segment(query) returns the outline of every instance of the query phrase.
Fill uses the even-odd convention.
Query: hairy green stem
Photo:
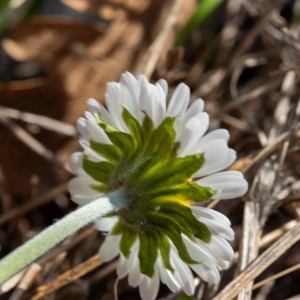
[[[35,260],[40,256],[60,242],[65,238],[96,219],[109,213],[113,212],[126,205],[122,190],[117,190],[91,202],[79,208],[43,231],[39,234],[9,254],[0,261],[0,284],[1,284],[10,278],[19,271]]]

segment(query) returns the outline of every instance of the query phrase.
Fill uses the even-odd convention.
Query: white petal
[[[88,158],[93,161],[95,162],[106,161],[106,159],[91,149],[90,146],[89,142],[85,140],[79,140],[80,145],[84,148],[84,154],[88,155]]]
[[[87,111],[86,110],[84,114],[86,119],[92,121],[96,122],[96,120],[94,114],[90,113],[92,112]]]
[[[151,279],[148,277],[144,275],[142,275],[142,276],[139,288],[139,292],[142,299],[143,300],[147,300],[151,299],[151,290],[149,290],[150,284]]]
[[[233,240],[234,238],[234,233],[230,225],[231,224],[228,218],[222,214],[218,212],[208,208],[203,207],[191,206],[191,209],[196,218],[200,221],[206,224],[213,233],[221,236],[227,239],[228,240]]]
[[[130,286],[137,287],[140,283],[140,282],[142,279],[143,274],[140,273],[140,265],[138,256],[139,246],[139,239],[137,238],[132,246],[130,250],[130,255],[128,260],[129,270],[128,282]]]
[[[208,227],[212,234],[220,236],[228,240],[234,240],[234,233],[231,227],[227,225],[226,225],[222,222],[220,220],[216,219],[207,218],[203,216],[200,217],[196,215],[195,216],[199,221],[203,223]]]
[[[163,263],[160,252],[158,255],[158,266],[160,274],[161,281],[168,286],[169,289],[174,293],[180,290],[181,289],[180,285],[175,279],[171,271],[167,269],[163,266]]]
[[[199,239],[196,238],[196,244],[193,244],[193,246],[197,245],[199,251],[203,252],[209,259],[202,261],[205,263],[209,265],[219,266],[224,269],[227,269],[228,267],[228,261],[223,260],[221,257],[219,257],[209,244],[204,242]]]
[[[136,264],[135,262],[138,257],[139,248],[140,242],[139,243],[139,238],[136,238],[136,239],[132,246],[130,250],[130,254],[128,259],[129,271],[130,273],[135,267],[136,269]],[[137,261],[138,269],[139,267],[139,261]]]
[[[97,113],[99,113],[101,110],[100,103],[96,100],[92,98],[89,98],[87,101],[87,105],[89,110],[92,114]]]
[[[199,137],[202,137],[206,132],[208,128],[209,124],[209,117],[207,113],[206,112],[202,112],[198,114],[194,117],[197,117],[199,120],[201,125],[198,129],[199,132],[198,133]]]
[[[95,220],[95,226],[99,231],[110,232],[118,221],[120,219],[116,216],[112,216],[114,217],[102,217]]]
[[[187,122],[182,130],[180,135],[177,141],[180,143],[180,147],[177,152],[178,156],[182,157],[193,154],[194,154],[200,151],[197,151],[194,153],[192,153],[191,149],[194,150],[194,146],[199,138],[199,130],[198,130],[201,125],[200,121],[197,117],[193,117]]]
[[[96,122],[97,121],[87,120],[86,123],[86,128],[89,130],[90,134],[90,139],[91,139],[96,142],[108,144],[112,144],[111,142],[104,131]]]
[[[99,186],[99,182],[94,181],[93,179],[88,176],[80,176],[70,180],[68,189],[71,195],[72,200],[79,205],[83,205],[96,199],[100,198],[103,194],[96,191],[89,187],[93,184],[98,184]]]
[[[90,132],[89,131],[86,127],[86,119],[81,117],[77,120],[76,125],[78,131],[81,137],[86,140],[89,140],[90,136]]]
[[[184,156],[191,155],[198,153],[202,150],[199,145],[199,141],[202,136],[206,132],[209,125],[209,117],[207,113],[201,113],[193,117],[188,120],[181,130],[175,132],[179,135],[178,141],[180,142],[180,147],[178,151],[178,155],[182,157]]]
[[[99,250],[100,259],[106,262],[111,260],[115,258],[119,253],[119,244],[121,239],[121,235],[108,235],[105,239]]]
[[[156,87],[157,95],[157,99],[159,111],[158,116],[158,124],[160,124],[163,120],[165,118],[166,112],[166,98],[164,92],[162,88],[159,84],[156,84],[155,87]]]
[[[191,241],[188,237],[182,234],[182,237],[185,244],[187,248],[188,252],[192,259],[199,262],[209,262],[213,264],[213,265],[217,265],[217,263],[216,262],[212,262],[213,256],[208,251],[208,253],[196,243]]]
[[[201,99],[197,99],[191,104],[186,113],[184,117],[185,117],[185,121],[192,117],[197,115],[202,112],[203,112],[204,106],[204,101]]]
[[[176,135],[176,140],[177,142],[179,138],[180,139],[181,134],[182,136],[182,131],[186,122],[183,122],[183,118],[185,118],[181,115],[176,117],[173,125]]]
[[[234,232],[231,227],[228,227],[224,225],[220,222],[218,222],[214,220],[215,221],[206,221],[207,226],[208,226],[210,231],[215,235],[222,237],[227,240],[232,241],[234,240],[235,236]]]
[[[162,105],[162,103],[161,96],[165,96],[163,94],[163,92],[159,86],[159,89],[155,86],[151,84],[150,86],[152,102],[152,119],[154,123],[155,127],[156,127],[163,121],[165,113],[165,111]]]
[[[209,265],[208,265],[204,263],[199,263],[201,264],[193,264],[189,266],[205,281],[209,283],[216,284],[220,281],[220,275],[216,267]]]
[[[108,124],[114,127],[115,127],[115,123],[113,119],[111,117],[109,113],[103,105],[94,99],[93,98],[89,98],[87,102],[87,105],[90,112],[94,114],[95,113],[100,113],[100,116],[103,121]]]
[[[228,160],[227,160],[229,149],[226,142],[224,140],[218,139],[219,140],[214,140],[202,146],[201,152],[204,152],[204,156],[205,160],[204,165],[196,172],[192,175],[193,178],[203,176],[217,172],[224,169],[224,166],[228,165]]]
[[[140,241],[139,243],[139,238],[136,238],[136,239],[132,246],[130,250],[129,263],[130,267],[131,266],[133,261],[136,256],[138,256]]]
[[[151,87],[146,77],[142,75],[139,78],[140,91],[140,95],[139,99],[140,103],[140,110],[145,112],[153,121],[154,119],[154,115],[155,113],[153,105],[153,97]]]
[[[248,183],[243,177],[241,173],[237,171],[225,171],[223,172],[217,173],[198,180],[196,182],[199,186],[209,187],[217,191],[216,195],[211,198],[215,199],[219,198],[222,199],[227,199],[236,198],[242,196],[247,192],[248,188]]]
[[[130,263],[130,270],[128,278],[128,281],[129,285],[135,288],[136,287],[139,285],[142,278],[140,271],[139,261],[138,257],[138,253],[134,253],[134,254]]]
[[[81,152],[74,152],[70,157],[69,163],[68,164],[72,171],[78,175],[85,176],[87,176],[86,172],[84,171],[82,167],[83,153]]]
[[[148,299],[148,297],[150,297],[151,293],[149,296],[149,291],[148,291],[150,283],[150,278],[146,277],[148,276],[142,275],[141,281],[140,282],[139,291],[140,295],[143,300]]]
[[[168,85],[166,81],[167,80],[161,79],[157,81],[157,85],[158,83],[162,88],[163,92],[164,90],[165,98],[166,98],[168,94]]]
[[[121,89],[120,84],[113,82],[109,82],[108,84],[107,82],[106,91],[107,91],[105,95],[106,97],[106,108],[107,106],[109,112],[112,116],[113,117],[120,117],[122,113],[122,104],[121,106],[122,100]]]
[[[159,288],[159,276],[157,272],[155,272],[154,276],[150,279],[148,276],[144,275],[142,275],[142,277],[139,288],[141,298],[143,299],[141,300],[155,300],[157,296]]]
[[[223,268],[227,267],[228,263],[226,262],[218,256],[213,253],[209,244],[205,243],[198,239],[196,239],[196,242],[193,242],[188,238],[184,235],[182,235],[183,240],[192,259],[199,262],[214,266],[219,266]]]
[[[106,87],[107,92],[105,95],[106,107],[107,107],[112,119],[114,122],[117,129],[124,132],[129,132],[127,127],[124,122],[122,116],[123,109],[122,105],[122,101],[121,88],[119,84],[114,82],[111,82],[107,84],[107,89]]]
[[[126,72],[122,74],[120,78],[120,82],[122,91],[122,96],[126,96],[123,99],[126,104],[126,102],[133,106],[137,107],[138,103],[138,82],[134,76],[129,72]]]
[[[234,252],[232,248],[228,242],[223,238],[218,236],[212,235],[211,237],[211,241],[208,243],[210,246],[213,252],[217,255],[222,259],[228,261],[232,260],[233,256],[234,256]]]
[[[202,136],[200,143],[199,141],[199,146],[201,147],[205,144],[211,142],[212,140],[221,139],[227,142],[228,142],[230,136],[228,131],[225,129],[217,129],[207,133],[203,138]]]
[[[139,116],[138,112],[139,104],[138,98],[139,94],[139,86],[138,82],[134,76],[130,73],[126,72],[122,74],[120,79],[121,93],[122,98],[121,102],[126,108],[130,113],[132,116],[138,120]]]
[[[155,300],[157,297],[158,291],[159,293],[160,282],[159,273],[157,267],[155,268],[155,272],[152,278],[151,277],[150,290],[152,292],[152,296],[153,297],[149,298]]]
[[[207,214],[211,216],[213,218],[211,219],[216,219],[226,225],[230,226],[231,224],[230,220],[224,215],[221,213],[212,209],[204,207],[194,206],[190,206],[191,209],[194,215],[195,214],[200,217],[204,216],[204,218]]]
[[[120,251],[119,261],[118,262],[117,269],[117,273],[118,277],[122,279],[123,278],[128,274],[129,270],[129,262]]]
[[[187,295],[193,295],[195,290],[195,288],[193,276],[190,269],[180,258],[177,252],[177,251],[171,243],[172,247],[171,246],[170,255],[170,261],[175,270],[174,274],[174,278],[180,283],[183,290]]]
[[[139,99],[140,110],[145,112],[153,121],[156,128],[161,122],[162,122],[165,116],[165,108],[166,102],[164,92],[159,84],[154,85],[149,83],[145,76],[141,75],[139,78],[139,88],[140,92]]]
[[[180,83],[176,88],[171,98],[167,108],[167,115],[170,116],[176,116],[185,113],[190,99],[190,90],[188,86],[183,83]]]
[[[229,149],[226,159],[226,163],[224,164],[223,169],[226,169],[233,164],[236,160],[237,154],[236,156],[236,151],[232,149]],[[221,168],[220,170],[222,170]]]

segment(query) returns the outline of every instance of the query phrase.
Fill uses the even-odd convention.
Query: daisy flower
[[[131,286],[138,287],[143,300],[156,299],[161,281],[174,293],[182,289],[187,295],[193,295],[195,288],[192,270],[208,283],[217,283],[221,279],[217,267],[226,269],[234,253],[228,241],[234,240],[234,234],[227,217],[214,210],[195,205],[210,199],[230,199],[242,196],[246,193],[248,186],[241,173],[237,171],[225,171],[236,159],[236,152],[228,147],[229,132],[223,129],[214,130],[205,135],[209,125],[209,115],[203,111],[204,103],[200,98],[190,105],[190,90],[183,82],[177,86],[169,102],[167,102],[168,87],[166,81],[160,80],[153,86],[143,75],[136,79],[130,72],[121,75],[120,83],[108,82],[105,96],[106,108],[94,99],[87,100],[88,110],[85,114],[85,118],[78,119],[77,126],[80,136],[80,143],[84,150],[73,154],[70,161],[70,167],[78,176],[70,181],[69,188],[73,201],[80,205],[84,205],[110,192],[120,190],[126,206],[95,221],[96,228],[108,233],[99,251],[102,261],[109,261],[118,257],[117,275],[120,279],[128,275],[128,281]]]

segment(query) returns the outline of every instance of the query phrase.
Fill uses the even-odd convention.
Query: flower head
[[[204,280],[211,283],[217,283],[220,278],[217,267],[226,268],[233,255],[233,251],[227,240],[233,240],[234,236],[229,220],[223,215],[211,209],[195,206],[197,203],[217,198],[228,199],[242,196],[247,190],[247,183],[239,171],[222,171],[231,165],[236,159],[235,151],[229,149],[227,143],[230,134],[224,129],[215,130],[205,135],[209,124],[208,114],[203,112],[204,102],[200,99],[196,100],[189,107],[190,95],[189,87],[182,83],[176,88],[168,104],[166,100],[168,87],[165,81],[161,80],[154,85],[149,83],[145,76],[140,76],[137,81],[132,74],[126,73],[122,75],[119,83],[108,83],[105,97],[107,109],[94,99],[89,99],[87,103],[89,110],[84,117],[78,120],[77,127],[81,136],[80,142],[84,150],[83,153],[74,153],[71,158],[70,167],[79,175],[70,182],[69,188],[74,202],[83,205],[101,197],[104,193],[121,190],[127,206],[111,214],[95,221],[96,229],[109,232],[100,249],[101,260],[108,261],[120,255],[117,270],[118,277],[122,278],[128,275],[129,285],[139,288],[142,299],[156,299],[160,280],[174,292],[183,289],[189,296],[195,292],[192,269]]]

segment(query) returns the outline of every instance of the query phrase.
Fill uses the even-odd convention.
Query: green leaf
[[[199,184],[186,182],[181,184],[165,186],[149,190],[149,196],[150,194],[152,199],[157,197],[162,198],[166,200],[185,200],[195,202],[201,202],[209,200],[216,192],[210,188],[206,187],[199,186]]]
[[[144,111],[145,115],[143,122],[142,129],[144,137],[144,140],[145,144],[148,142],[152,134],[154,127],[154,125],[152,120]]]
[[[174,125],[175,117],[171,116],[173,117],[167,117],[153,132],[144,153],[145,156],[153,156],[157,157],[156,160],[161,159],[161,160],[166,158],[170,156],[170,151],[172,148],[175,141],[175,131],[173,125]]]
[[[12,0],[1,0],[0,3],[0,32],[1,34],[4,30],[9,28],[15,25],[25,18],[28,12],[32,6],[34,2],[34,0],[15,1],[12,4]]]
[[[181,46],[183,46],[186,40],[190,35],[192,31],[206,19],[216,8],[223,0],[201,0],[198,5],[196,9],[186,24],[179,33],[174,43],[174,48],[176,49],[180,47]]]
[[[111,173],[114,168],[114,167],[111,163],[107,162],[95,162],[91,161],[85,156],[84,155],[83,162],[83,168],[87,174],[91,176],[94,180],[107,184],[109,180],[110,176]]]
[[[152,134],[144,148],[142,152],[135,157],[135,169],[130,179],[133,182],[139,182],[142,175],[149,169],[153,166],[162,161],[166,160],[169,156],[171,152],[175,138],[175,132],[173,128],[174,117],[169,117],[164,120],[162,124],[155,129]],[[147,126],[150,131],[152,125],[150,121],[146,116],[146,120],[142,126]]]
[[[112,133],[107,133],[107,135],[111,142],[121,150],[124,154],[129,156],[133,153],[135,152],[136,147],[134,146],[135,144],[133,139],[129,134],[122,132],[110,132]]]
[[[120,149],[114,145],[111,144],[99,143],[91,140],[90,142],[90,146],[92,150],[93,150],[105,158],[109,161],[113,163],[115,163],[119,161],[122,155],[122,153]]]
[[[165,215],[156,212],[154,213],[149,213],[147,217],[147,223],[154,227],[160,232],[168,236],[174,244],[178,251],[179,255],[182,260],[188,264],[194,264],[198,263],[191,258],[183,241],[181,235],[181,230],[177,223],[172,219]]]
[[[204,157],[203,153],[179,158],[169,161],[162,164],[158,164],[146,172],[140,177],[139,182],[144,188],[157,188],[165,186],[175,185],[187,181],[193,173],[200,169],[204,162]]]
[[[143,139],[143,135],[142,128],[138,121],[133,117],[125,107],[123,107],[123,111],[122,116],[125,123],[130,131],[132,136],[133,136],[133,140],[137,149],[138,146],[142,147],[144,142]]]
[[[124,226],[122,222],[120,221],[118,221],[114,226],[112,230],[111,234],[114,235],[122,234]]]
[[[0,11],[1,13],[3,9],[4,11],[5,7],[6,9],[8,5],[10,1],[10,0],[2,0],[0,3]]]
[[[196,237],[205,242],[209,242],[211,237],[211,233],[205,224],[197,220],[191,211],[189,207],[183,205],[177,202],[168,202],[162,201],[159,199],[150,201],[152,205],[157,207],[159,212],[164,215],[170,217],[179,225],[186,230],[191,234],[192,233],[194,237]]]
[[[170,154],[170,159],[174,159],[177,158],[177,152],[180,146],[180,144],[181,143],[177,142],[173,144],[173,147]]]
[[[124,132],[122,132],[106,123],[102,121],[99,115],[96,115],[96,119],[98,124],[101,128],[103,128],[111,142],[127,155],[128,155],[132,154],[135,150],[134,143],[134,141],[131,135]]]
[[[154,274],[155,270],[154,271],[154,266],[158,253],[157,242],[155,232],[147,231],[144,232],[142,231],[139,232],[140,244],[139,255],[140,265],[140,269],[141,273],[146,275],[151,278]]]
[[[102,120],[100,115],[99,114],[95,114],[95,117],[98,125],[107,133],[116,132],[120,132],[119,130],[112,126],[108,124],[103,121]]]
[[[122,235],[122,237],[120,243],[120,250],[126,258],[128,258],[131,252],[130,250],[135,241],[137,237],[137,232],[133,229],[127,226],[123,226]]]
[[[157,243],[159,248],[163,263],[164,267],[172,272],[174,272],[174,268],[172,266],[170,262],[170,245],[169,240],[167,236],[163,234],[159,234],[159,232],[156,232],[157,238]]]
[[[106,193],[107,191],[107,185],[105,184],[99,185],[95,185],[93,184],[89,186],[92,188],[92,189],[101,193]]]
[[[43,14],[43,9],[44,11],[45,4],[47,0],[37,0],[33,1],[33,4],[29,11],[28,10],[27,16],[35,16]]]
[[[179,300],[196,300],[198,299],[193,296],[189,296],[184,293],[181,295],[180,294]]]

